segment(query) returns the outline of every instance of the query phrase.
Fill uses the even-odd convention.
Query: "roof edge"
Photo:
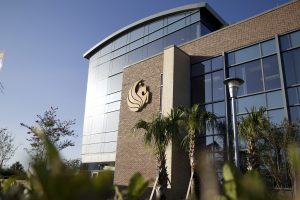
[[[126,31],[144,23],[154,20],[154,19],[169,15],[175,13],[177,13],[190,10],[194,10],[198,8],[205,8],[219,21],[224,25],[227,25],[226,21],[221,18],[208,4],[204,2],[199,2],[201,3],[191,4],[174,8],[160,12],[157,13],[141,19],[126,26],[113,33],[104,39],[102,40],[91,48],[85,53],[83,55],[84,58],[88,59],[90,58],[92,53],[103,44],[114,38],[118,35]]]

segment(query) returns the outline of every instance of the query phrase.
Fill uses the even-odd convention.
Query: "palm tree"
[[[197,131],[200,135],[205,135],[206,128],[212,128],[216,123],[216,117],[213,113],[206,111],[202,111],[197,103],[190,108],[184,110],[184,121],[186,129],[186,134],[182,141],[183,147],[188,151],[189,161],[190,159],[191,175],[190,184],[187,193],[187,198],[189,194],[189,191],[191,191],[191,196],[194,197],[196,193],[196,190],[195,185],[197,181],[197,176],[195,173],[195,140]]]
[[[290,122],[285,119],[281,124],[275,124],[271,123],[269,131],[264,134],[264,137],[266,141],[261,158],[264,165],[264,169],[267,171],[269,176],[272,177],[272,181],[275,185],[275,187],[280,188],[289,187],[289,183],[292,177],[291,176],[289,168],[289,163],[287,159],[288,150],[288,146],[300,140],[298,135],[299,129],[298,125]]]
[[[247,116],[242,118],[241,121],[238,126],[239,132],[240,135],[246,140],[247,152],[247,156],[246,167],[248,171],[255,170],[253,169],[258,169],[260,163],[259,158],[259,145],[263,137],[264,133],[268,131],[270,125],[269,120],[265,114],[266,110],[264,107],[260,107],[258,110],[254,107],[252,107],[250,113],[247,109]]]
[[[173,109],[168,116],[164,117],[159,114],[155,115],[151,121],[147,122],[143,120],[139,120],[135,125],[133,129],[134,132],[139,129],[144,129],[144,143],[153,147],[157,162],[158,178],[157,186],[156,191],[156,199],[162,200],[166,199],[166,194],[168,182],[168,175],[166,165],[166,149],[174,137],[178,134],[179,130],[179,122],[182,117],[182,112],[178,109]]]

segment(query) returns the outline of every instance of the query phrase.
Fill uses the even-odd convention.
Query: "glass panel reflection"
[[[213,106],[213,110],[214,114],[218,117],[222,117],[225,116],[225,104],[224,102],[220,102],[218,103],[214,103]]]
[[[260,57],[260,49],[258,44],[256,45],[255,45],[230,53],[229,54],[230,59],[227,61],[229,61],[229,65],[239,64],[240,63],[254,59]]]
[[[280,83],[279,69],[276,55],[272,56],[265,58],[262,60],[263,64],[265,86],[265,90],[280,88],[281,84]]]
[[[223,83],[224,79],[223,70],[220,71],[212,73],[213,85],[212,83],[213,93],[213,101],[217,101],[225,99],[224,98],[224,85]]]
[[[229,73],[230,77],[237,77],[242,79],[246,82],[242,85],[241,85],[238,91],[238,96],[246,94],[249,94],[257,92],[263,91],[262,71],[261,68],[260,62],[261,61],[257,60],[255,61],[249,62],[229,69]]]
[[[299,122],[300,120],[300,106],[296,106],[294,107],[290,107],[290,113],[291,121],[294,122]]]
[[[223,56],[218,56],[220,57],[213,58],[212,61],[212,71],[218,70],[219,69],[223,69],[223,64],[224,66],[223,61]]]
[[[290,86],[294,84],[300,83],[300,48],[299,48],[297,49],[296,49],[283,53],[283,58],[284,70],[286,78],[287,85]]]
[[[122,73],[111,77],[109,77],[108,82],[108,94],[109,94],[120,91],[122,87],[122,81],[123,75]]]
[[[201,101],[199,102],[204,103],[211,102],[212,100],[212,93],[211,74],[206,75],[202,76],[201,77],[201,78],[199,90],[198,92],[202,93],[201,94]]]
[[[264,56],[270,55],[276,52],[276,49],[275,40],[273,39],[262,43],[261,42],[262,54]]]
[[[267,98],[267,105],[268,109],[283,107],[282,94],[281,89],[280,91],[272,92],[266,94]]]
[[[291,44],[292,47],[299,47],[300,45],[300,31],[298,31],[290,34]]]
[[[252,106],[257,108],[262,107],[260,106],[266,107],[266,102],[265,95],[263,94],[259,94],[261,95],[256,95],[248,97],[240,98],[237,101],[237,112],[238,114],[245,113],[248,111],[246,110],[250,111]]]
[[[268,114],[269,118],[271,121],[272,122],[279,125],[280,124],[283,122],[284,118],[284,113],[283,109],[277,109],[279,110],[274,110],[268,111]]]

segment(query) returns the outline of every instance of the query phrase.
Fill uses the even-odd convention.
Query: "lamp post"
[[[235,99],[236,99],[239,86],[243,84],[244,82],[245,81],[239,78],[228,78],[224,80],[224,84],[228,86],[231,100],[232,117],[232,121],[234,136],[234,151],[235,165],[238,169],[239,165],[239,151],[238,134],[237,126],[236,113],[236,106]]]

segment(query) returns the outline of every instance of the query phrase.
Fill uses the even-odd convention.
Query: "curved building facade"
[[[89,59],[89,66],[87,90],[83,137],[82,150],[82,162],[88,164],[90,168],[97,168],[107,164],[113,164],[115,160],[119,120],[119,115],[122,87],[123,72],[124,68],[149,57],[153,56],[162,52],[165,47],[172,45],[179,45],[195,39],[220,28],[226,24],[206,3],[200,3],[181,7],[162,12],[136,22],[112,34],[84,54],[85,58]]]

